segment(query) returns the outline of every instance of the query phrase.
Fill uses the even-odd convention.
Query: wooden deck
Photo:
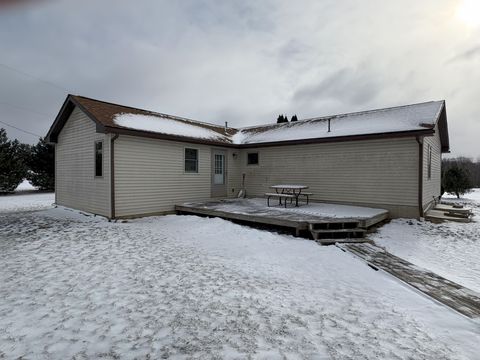
[[[206,216],[218,217],[229,220],[239,221],[251,224],[258,224],[293,229],[296,236],[311,236],[316,239],[321,235],[326,235],[331,239],[349,237],[355,238],[362,236],[368,228],[388,218],[389,214],[386,210],[321,203],[311,203],[307,205],[303,204],[298,208],[291,205],[285,209],[283,206],[267,207],[265,199],[224,199],[175,205],[175,209],[178,214],[192,214]],[[329,245],[337,241],[328,241]]]
[[[383,249],[377,246],[369,244],[342,244],[337,246],[354,254],[367,262],[373,269],[380,269],[387,272],[416,289],[441,303],[470,318],[480,318],[480,294],[477,293],[451,281],[389,253]]]

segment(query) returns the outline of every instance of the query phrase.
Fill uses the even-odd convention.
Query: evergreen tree
[[[458,198],[462,195],[470,191],[471,187],[470,177],[467,170],[457,165],[454,165],[444,172],[442,179],[442,188],[445,192],[450,193],[454,193]]]
[[[55,170],[54,147],[46,142],[45,139],[40,139],[38,143],[30,148],[30,155],[26,162],[29,170],[27,176],[27,178],[33,186],[37,187],[42,190],[54,190],[55,178]]]
[[[291,122],[299,121],[298,120],[296,113],[293,117],[292,115]]]
[[[279,115],[277,119],[277,123],[283,123],[288,122],[288,118],[282,114],[283,115]]]
[[[26,168],[24,160],[25,158],[24,148],[17,140],[9,141],[5,129],[1,128],[0,131],[0,193],[9,193],[14,191],[24,178],[26,174]]]

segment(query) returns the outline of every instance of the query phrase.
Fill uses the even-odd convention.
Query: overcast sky
[[[20,6],[0,7],[0,120],[37,134],[45,135],[68,92],[123,104],[220,124],[228,121],[230,126],[236,127],[273,122],[280,113],[304,118],[442,99],[446,99],[452,155],[480,156],[480,0],[368,0],[264,1],[256,0],[220,1],[198,0],[184,1],[52,0],[27,2]],[[37,142],[34,137],[1,124],[9,135],[25,142]]]

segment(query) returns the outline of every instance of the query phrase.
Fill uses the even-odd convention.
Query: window
[[[198,151],[197,149],[185,148],[185,163],[184,168],[185,172],[192,173],[198,173]]]
[[[102,177],[103,175],[103,141],[95,141],[95,176],[98,177]]]
[[[432,149],[430,145],[428,145],[428,157],[427,162],[428,170],[427,177],[429,181],[431,179],[432,167]]]
[[[258,165],[259,163],[259,157],[258,153],[248,153],[247,156],[247,165]]]

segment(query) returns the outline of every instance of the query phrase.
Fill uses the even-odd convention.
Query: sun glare
[[[464,23],[469,26],[475,27],[480,25],[480,0],[463,0],[457,9],[457,17]]]

